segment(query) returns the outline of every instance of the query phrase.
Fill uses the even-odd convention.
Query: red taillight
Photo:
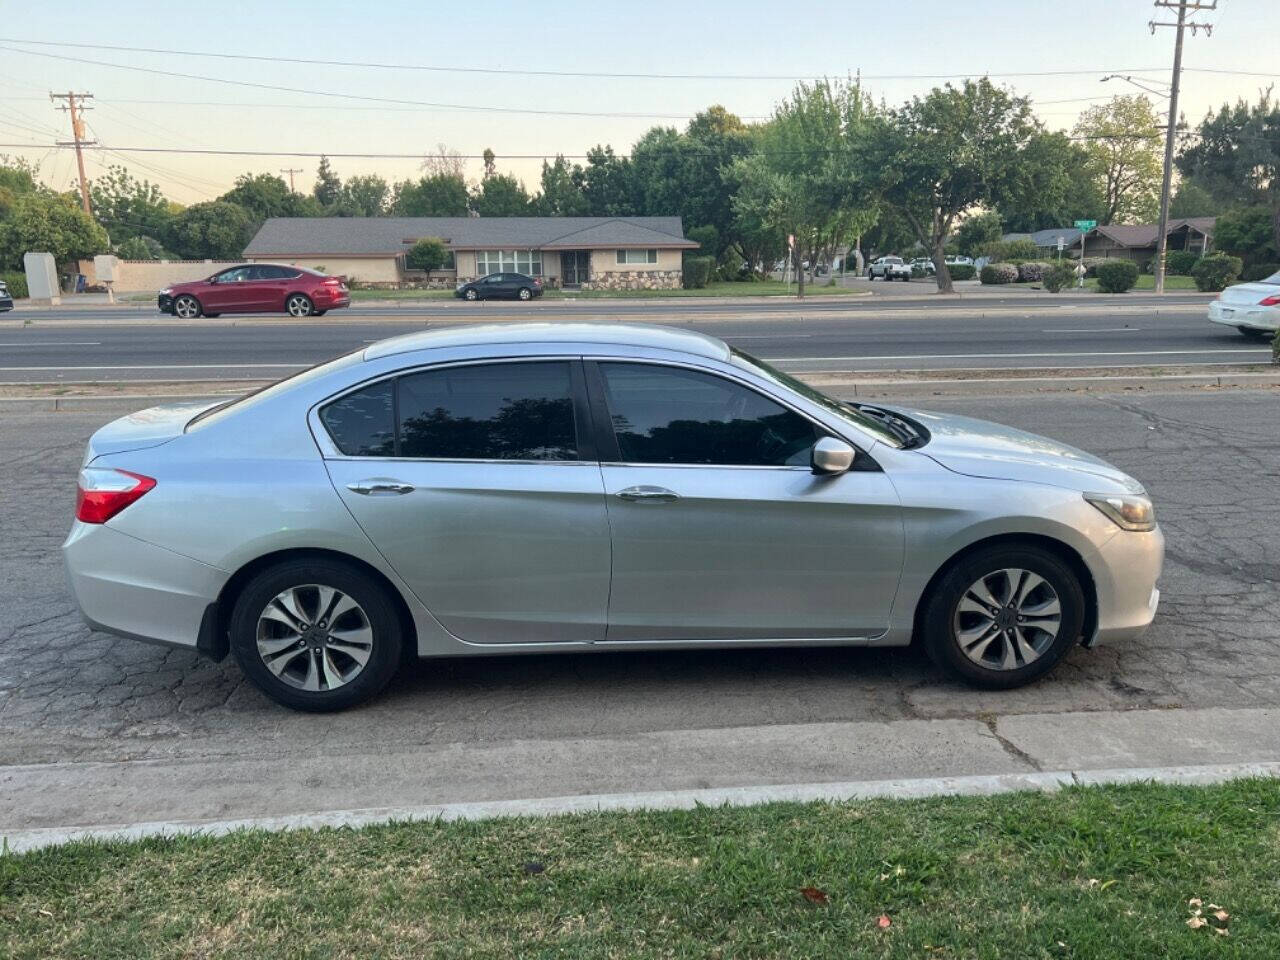
[[[118,469],[86,467],[80,472],[76,506],[76,519],[82,522],[96,524],[104,523],[157,486],[153,478]]]
[[[323,282],[324,285],[334,287],[341,286],[342,282],[339,278],[334,278],[326,278]]]
[[[1264,306],[1280,306],[1280,294],[1269,296],[1260,301],[1259,305]]]

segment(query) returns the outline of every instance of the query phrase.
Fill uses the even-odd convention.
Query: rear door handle
[[[667,488],[649,485],[639,485],[626,488],[616,493],[617,497],[624,500],[636,502],[671,502],[679,499],[679,495]]]
[[[416,488],[411,484],[388,478],[371,478],[347,484],[348,489],[358,494],[376,496],[399,495],[411,493]]]

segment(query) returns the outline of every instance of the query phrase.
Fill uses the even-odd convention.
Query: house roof
[[[1158,225],[1154,224],[1130,225],[1114,225],[1095,227],[1090,233],[1105,236],[1120,246],[1139,248],[1157,245]],[[1172,233],[1183,228],[1190,228],[1209,237],[1213,236],[1216,217],[1199,217],[1195,218],[1182,218],[1169,221],[1166,233]]]
[[[685,238],[680,217],[456,217],[434,218],[391,217],[365,218],[324,217],[312,218],[273,218],[266,220],[244,251],[245,256],[395,256],[423,237],[441,237],[452,250],[518,248],[655,247],[694,248],[699,245]]]

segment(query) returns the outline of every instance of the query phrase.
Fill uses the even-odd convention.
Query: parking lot
[[[216,665],[188,653],[89,632],[81,623],[65,584],[58,550],[71,519],[75,474],[88,434],[116,413],[5,413],[0,526],[5,531],[0,594],[0,785],[17,783],[46,764],[254,761],[277,772],[302,759],[329,771],[314,784],[321,791],[331,778],[377,777],[392,753],[429,749],[465,768],[470,754],[522,745],[521,762],[550,765],[588,752],[591,743],[649,744],[604,777],[608,785],[684,782],[662,766],[670,745],[775,740],[737,773],[743,783],[786,777],[786,759],[835,724],[975,720],[985,723],[1022,714],[1179,709],[1280,707],[1280,465],[1280,420],[1276,392],[1195,390],[1161,393],[940,397],[914,405],[989,417],[1081,446],[1110,460],[1148,484],[1169,542],[1160,614],[1142,640],[1074,652],[1047,682],[1006,693],[978,693],[943,680],[917,651],[797,650],[538,656],[423,662],[406,671],[369,707],[330,717],[295,714],[271,704],[244,680],[231,659]],[[823,769],[835,780],[856,769],[898,775],[891,747],[878,758],[834,753]],[[55,793],[51,780],[49,822],[70,822],[96,800]]]

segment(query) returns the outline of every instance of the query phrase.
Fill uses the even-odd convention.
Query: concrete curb
[[[1192,785],[1214,784],[1247,777],[1280,777],[1280,761],[1186,766],[1147,767],[888,780],[856,781],[569,796],[517,800],[344,810],[271,817],[196,821],[159,821],[88,828],[70,826],[11,832],[0,836],[0,843],[11,853],[23,853],[79,840],[121,841],[189,835],[217,836],[243,830],[277,831],[344,827],[356,828],[392,822],[474,820],[527,816],[542,817],[608,811],[681,810],[704,806],[749,806],[779,802],[848,801],[879,798],[910,799],[947,795],[988,795],[1022,791],[1055,792],[1065,787],[1144,782]]]

